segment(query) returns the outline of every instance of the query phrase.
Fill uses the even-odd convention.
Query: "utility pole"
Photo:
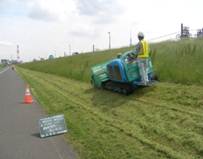
[[[181,23],[181,36],[180,36],[182,39],[183,35],[183,23]]]
[[[93,54],[95,51],[95,45],[93,43]]]
[[[13,57],[14,56],[10,55],[10,60],[13,61]]]
[[[71,56],[71,44],[69,44],[69,53]]]
[[[56,50],[53,50],[54,58],[57,58]]]
[[[20,62],[20,54],[19,45],[17,45],[17,62]]]
[[[132,45],[132,30],[130,30],[130,48]]]
[[[109,36],[109,51],[111,48],[111,34],[112,33],[108,32]]]

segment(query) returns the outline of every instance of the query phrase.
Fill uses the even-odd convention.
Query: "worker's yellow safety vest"
[[[138,55],[138,58],[148,58],[149,56],[149,46],[147,42],[148,41],[143,40],[141,41],[142,47],[142,52],[138,53],[142,55]]]

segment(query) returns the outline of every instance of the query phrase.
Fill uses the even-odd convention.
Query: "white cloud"
[[[112,23],[113,23],[116,18],[120,13],[121,15],[122,10],[120,4],[119,5],[118,1],[114,0],[108,1],[110,0],[76,0],[77,3],[76,4],[79,14],[83,16],[88,16],[93,18],[93,22],[101,24]]]
[[[105,15],[111,13],[118,13],[118,10],[120,10],[120,5],[119,7],[118,1],[114,0],[108,1],[110,0],[76,0],[77,7],[79,11],[79,12],[81,15],[94,16],[98,15],[100,16]]]
[[[112,39],[112,47],[117,47],[127,45],[129,44],[130,31],[132,31],[133,40],[134,44],[137,40],[136,36],[138,31],[143,31],[148,39],[175,32],[180,30],[180,23],[182,22],[193,29],[202,28],[203,24],[200,19],[201,19],[202,6],[203,2],[200,0],[190,0],[186,3],[182,0],[164,0],[166,1],[158,0],[151,1],[147,0],[138,1],[136,0],[81,0],[0,0],[0,40],[5,44],[5,41],[20,45],[21,57],[25,60],[40,57],[47,57],[49,54],[54,52],[62,56],[64,51],[68,52],[68,45],[71,44],[73,51],[91,51],[93,42],[96,47],[101,49],[108,48],[108,36],[107,32],[111,31]],[[8,57],[12,54],[15,58],[16,51],[16,47],[6,45],[0,45],[0,57]],[[185,7],[181,7],[183,3]]]
[[[0,41],[0,45],[5,46],[13,46],[14,44],[10,42],[6,41]]]
[[[55,21],[59,19],[59,17],[55,14],[51,12],[48,10],[44,9],[40,6],[36,4],[31,8],[31,9],[28,15],[29,17],[37,20],[53,21]]]

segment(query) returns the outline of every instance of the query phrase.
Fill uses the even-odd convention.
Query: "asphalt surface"
[[[5,71],[0,70],[0,159],[73,159],[77,158],[77,156],[70,145],[65,141],[63,135],[57,136],[41,139],[39,136],[38,119],[42,118],[47,116],[36,102],[30,105],[23,104],[23,100],[25,88],[25,84],[23,80],[17,75],[15,71],[9,69]]]

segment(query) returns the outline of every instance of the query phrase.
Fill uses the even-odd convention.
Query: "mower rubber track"
[[[133,88],[132,84],[126,83],[120,83],[112,81],[108,81],[104,83],[103,82],[102,86],[104,89],[116,92],[127,95],[131,94],[133,92]]]

